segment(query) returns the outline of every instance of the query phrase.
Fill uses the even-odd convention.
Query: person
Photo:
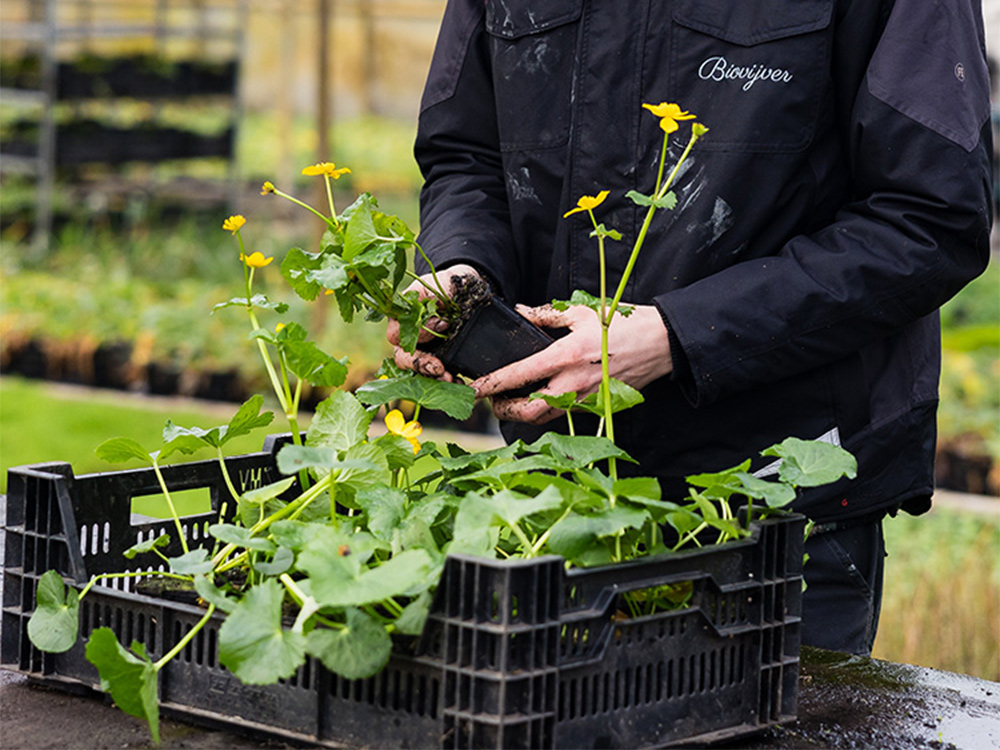
[[[730,467],[789,436],[837,442],[857,457],[858,478],[802,492],[794,506],[817,524],[806,545],[802,643],[841,651],[870,654],[878,622],[884,553],[882,518],[902,510],[918,515],[931,507],[940,354],[938,308],[988,265],[991,220],[990,102],[979,0],[851,2],[847,0],[662,0],[449,0],[421,104],[415,153],[423,174],[420,242],[443,278],[478,273],[535,324],[567,332],[546,350],[474,381],[478,397],[491,397],[505,437],[530,440],[549,429],[566,429],[565,421],[543,401],[502,395],[525,384],[547,381],[545,392],[594,392],[599,381],[599,326],[589,308],[556,311],[545,303],[598,288],[598,257],[590,223],[562,218],[581,196],[611,190],[597,220],[633,239],[643,214],[624,193],[651,193],[662,142],[657,120],[641,104],[677,103],[710,129],[693,150],[676,182],[677,205],[656,217],[625,294],[635,313],[610,326],[612,375],[643,391],[644,404],[615,416],[616,442],[662,482],[666,497],[683,497],[685,475]],[[396,350],[397,363],[429,376],[452,377],[428,352]],[[616,283],[631,248],[627,241],[608,243],[608,277]],[[675,162],[688,138],[670,138],[668,162]],[[751,469],[765,474],[775,467],[758,458]]]

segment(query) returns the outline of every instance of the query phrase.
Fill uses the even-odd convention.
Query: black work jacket
[[[675,373],[644,388],[645,404],[616,416],[617,443],[639,461],[638,473],[659,476],[673,494],[685,475],[731,466],[788,436],[837,440],[859,460],[859,478],[806,492],[798,507],[818,521],[847,521],[900,505],[919,511],[932,493],[937,391],[940,357],[938,307],[984,269],[989,257],[990,181],[989,89],[979,0],[473,0],[449,0],[421,107],[416,154],[426,180],[421,199],[421,243],[437,265],[468,262],[489,276],[508,300],[534,305],[568,297],[575,288],[598,292],[598,255],[587,217],[561,218],[580,196],[611,192],[597,220],[623,233],[625,241],[609,244],[609,279],[613,286],[622,271],[644,211],[623,196],[630,190],[651,193],[663,137],[656,119],[640,105],[674,101],[711,130],[698,142],[676,185],[677,207],[657,215],[624,300],[658,306],[673,341]],[[545,428],[504,424],[505,436],[530,438]],[[668,148],[673,162],[688,140],[686,122]]]

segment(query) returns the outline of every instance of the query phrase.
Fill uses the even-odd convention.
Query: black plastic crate
[[[270,686],[245,686],[217,662],[217,619],[161,672],[160,695],[164,713],[319,745],[472,748],[633,748],[709,742],[752,733],[794,719],[796,713],[802,580],[803,517],[791,516],[754,523],[750,539],[602,568],[566,570],[561,557],[503,561],[457,555],[449,557],[422,636],[397,640],[387,669],[369,680],[344,680],[310,659],[292,678]],[[42,464],[9,470],[0,665],[63,688],[100,688],[96,670],[85,660],[83,638],[66,654],[45,654],[32,647],[26,633],[38,579],[51,567],[80,584],[98,572],[124,572],[129,561],[120,554],[135,542],[172,529],[172,522],[131,517],[131,497],[159,492],[152,470],[142,469],[74,477],[68,464]],[[137,594],[125,583],[120,589],[96,586],[81,603],[81,634],[108,625],[125,642],[142,641],[154,659],[169,650],[204,614],[198,607]],[[622,593],[691,580],[693,601],[687,609],[625,620],[616,615]],[[215,509],[226,490],[216,461],[202,461],[163,468],[171,489],[208,487]],[[278,479],[274,456],[281,439],[269,439],[263,452],[226,459],[242,490]],[[183,518],[192,545],[205,541],[204,527],[215,514]]]

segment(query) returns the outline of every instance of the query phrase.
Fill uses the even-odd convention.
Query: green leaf
[[[347,449],[344,453],[344,460],[334,467],[335,475],[335,481],[339,487],[347,486],[359,490],[371,485],[382,484],[389,484],[391,480],[388,462],[384,452],[377,446],[370,443],[359,443]]]
[[[228,598],[223,591],[215,587],[205,574],[199,574],[194,577],[194,587],[199,596],[207,602],[214,605],[220,610],[227,613],[231,612],[238,604],[235,600]]]
[[[156,455],[161,461],[176,452],[180,452],[186,455],[192,454],[206,447],[216,445],[218,441],[218,432],[220,428],[215,428],[211,430],[203,430],[199,428],[185,428],[175,425],[168,419],[163,431],[163,445]]]
[[[261,487],[244,492],[240,499],[244,502],[254,505],[264,505],[269,501],[280,496],[293,486],[297,480],[297,477],[292,476]]]
[[[302,342],[292,341],[284,344],[282,348],[285,353],[289,369],[299,378],[315,386],[321,387],[336,388],[345,382],[348,371],[347,357],[337,359],[322,351],[314,342],[306,341]]]
[[[448,447],[452,450],[452,455],[439,457],[439,462],[444,469],[450,472],[456,472],[466,469],[481,469],[498,460],[502,460],[511,458],[524,449],[524,443],[518,440],[513,443],[498,448],[470,453],[461,452],[456,455],[454,451],[463,451],[460,447],[452,444]]]
[[[142,644],[133,641],[132,650],[137,656],[122,647],[111,628],[101,627],[91,633],[85,651],[86,658],[98,669],[103,691],[110,693],[116,705],[125,713],[147,721],[154,744],[159,744],[159,716],[157,670],[149,659]]]
[[[460,553],[493,558],[493,549],[497,543],[499,532],[494,522],[494,514],[489,499],[475,493],[469,493],[461,500],[455,517],[453,537],[447,548],[450,554]]]
[[[627,528],[640,528],[649,519],[649,514],[646,510],[622,505],[618,505],[595,514],[587,515],[575,514],[559,521],[552,526],[547,546],[551,551],[564,557],[569,561],[576,561],[600,540],[617,534]]]
[[[348,221],[344,237],[344,244],[343,257],[345,261],[349,261],[364,250],[378,238],[372,215],[371,195],[362,194],[354,204],[355,208]]]
[[[322,289],[322,285],[309,278],[310,273],[319,269],[323,262],[323,255],[307,252],[294,246],[287,253],[281,265],[281,273],[298,296],[309,301],[315,300]]]
[[[143,554],[150,552],[157,548],[162,548],[168,546],[170,541],[170,535],[164,533],[154,539],[147,540],[134,545],[122,554],[128,559],[134,559],[136,555]]]
[[[773,508],[785,507],[795,500],[797,494],[794,488],[784,483],[765,480],[744,472],[738,472],[735,477],[740,481],[740,492],[746,496],[758,499],[762,499],[767,506]]]
[[[169,559],[170,568],[171,572],[181,575],[194,575],[207,573],[213,569],[213,564],[209,555],[209,551],[203,548],[196,548],[180,556]]]
[[[319,469],[328,470],[337,463],[337,451],[331,448],[321,448],[286,444],[279,451],[277,455],[277,468],[282,474],[293,475],[304,469]]]
[[[433,595],[428,591],[424,591],[406,606],[395,622],[397,631],[405,635],[421,635],[433,600]]]
[[[619,242],[622,238],[622,234],[618,231],[614,229],[607,229],[603,223],[601,223],[591,232],[590,237],[595,238],[605,237]]]
[[[318,405],[307,432],[307,442],[309,446],[331,448],[338,451],[346,449],[367,439],[367,432],[372,416],[352,394],[339,390],[332,393]]]
[[[27,627],[29,639],[40,650],[51,653],[62,653],[69,650],[77,642],[79,617],[79,594],[74,588],[66,586],[61,575],[53,570],[48,570],[39,580],[36,593],[36,605]]]
[[[327,669],[347,679],[356,680],[376,675],[387,664],[391,653],[392,642],[385,628],[369,615],[355,608],[346,610],[346,627],[342,629],[317,628],[308,634],[307,649],[309,653],[319,659]]]
[[[421,376],[414,375],[409,377],[374,380],[359,387],[354,394],[362,403],[369,406],[381,405],[400,399],[410,401],[423,407],[442,411],[454,419],[461,420],[467,419],[471,415],[475,400],[475,393],[470,387],[456,383],[449,383]]]
[[[279,303],[271,302],[264,294],[257,294],[249,299],[249,306],[247,297],[237,297],[215,305],[212,309],[213,314],[218,310],[230,307],[238,307],[247,308],[248,306],[263,309],[269,309],[283,315],[288,309],[287,303]]]
[[[326,527],[318,524],[304,522],[296,520],[281,520],[271,525],[270,530],[271,538],[282,547],[287,547],[296,553],[304,548],[306,544],[316,536],[326,533]]]
[[[295,557],[293,552],[289,548],[283,547],[278,547],[269,561],[257,560],[252,565],[253,569],[264,575],[271,576],[278,576],[290,570],[295,562]]]
[[[96,455],[101,459],[110,463],[123,463],[133,459],[137,459],[151,464],[150,454],[136,441],[130,438],[119,437],[107,440],[100,444],[95,450]]]
[[[611,412],[616,413],[628,409],[643,402],[644,398],[640,392],[627,384],[614,378],[609,378],[609,388],[611,399]],[[579,408],[599,416],[604,416],[604,401],[602,392],[598,390],[597,392],[589,395],[577,404]]]
[[[814,440],[807,441],[791,437],[761,452],[762,456],[775,456],[782,459],[779,471],[779,478],[783,481],[798,487],[813,487],[834,482],[843,477],[851,479],[857,477],[857,463],[853,456],[841,447],[826,442]]]
[[[281,624],[284,589],[277,580],[269,578],[250,588],[245,596],[229,615],[219,630],[219,661],[245,684],[256,685],[268,684],[290,677],[305,660],[306,638],[302,633],[283,629]]]
[[[560,509],[563,505],[563,498],[557,487],[550,487],[535,497],[526,496],[505,490],[486,499],[492,510],[494,518],[508,525],[515,524],[523,518],[536,514]]]
[[[619,448],[607,438],[588,435],[570,436],[552,432],[547,432],[535,442],[527,446],[528,450],[549,455],[559,461],[560,465],[570,468],[582,467],[612,457],[632,462],[635,462],[627,453]]]
[[[383,452],[390,470],[405,469],[412,467],[416,459],[412,445],[403,437],[392,433],[388,433],[373,440],[372,444],[376,446]]]
[[[377,485],[359,489],[355,496],[355,502],[366,514],[368,522],[368,529],[376,538],[386,542],[391,541],[394,532],[399,526],[404,517],[405,512],[406,498],[402,491],[382,485]]]
[[[566,471],[569,467],[557,458],[546,455],[531,455],[511,461],[499,461],[477,472],[459,477],[452,477],[450,481],[453,486],[465,490],[473,490],[485,486],[500,489],[518,480],[519,475],[526,475],[533,472],[553,472]]]
[[[316,269],[308,271],[306,277],[307,281],[316,283],[319,287],[338,292],[352,285],[348,274],[349,266],[339,255],[326,254]]]
[[[664,208],[670,210],[674,209],[677,204],[677,197],[673,191],[669,191],[661,198],[653,203],[659,208]]]
[[[626,193],[626,197],[630,199],[635,204],[639,206],[655,206],[659,208],[673,209],[676,206],[677,200],[676,196],[672,190],[658,200],[654,200],[652,196],[647,196],[633,190]]]
[[[534,392],[530,394],[529,400],[542,400],[550,407],[564,411],[569,411],[575,406],[577,399],[577,392],[574,391],[556,395]]]
[[[421,328],[426,318],[424,305],[420,304],[418,294],[414,292],[396,296],[403,301],[398,305],[399,309],[395,313],[395,317],[399,325],[399,332],[400,346],[405,352],[414,353],[418,345]],[[432,380],[431,382],[440,383],[444,385],[460,385],[455,383],[449,384],[440,381]],[[423,377],[415,375],[412,377]]]
[[[327,533],[318,535],[308,543],[299,555],[298,568],[310,576],[313,595],[321,605],[334,607],[357,606],[379,602],[389,597],[405,594],[409,589],[423,586],[440,571],[430,556],[425,550],[407,550],[374,568],[365,567],[366,554],[355,551],[354,536],[346,539],[343,534],[327,528]]]
[[[220,446],[232,439],[249,434],[254,430],[269,425],[275,416],[271,411],[260,413],[260,409],[263,404],[263,397],[259,394],[255,394],[242,404],[229,422],[220,439]]]
[[[266,538],[253,536],[250,529],[240,526],[228,524],[213,524],[208,527],[208,531],[212,536],[225,544],[233,544],[251,550],[269,553],[273,553],[276,548],[275,544]]]

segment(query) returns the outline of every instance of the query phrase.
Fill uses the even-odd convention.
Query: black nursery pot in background
[[[455,335],[432,352],[442,360],[449,372],[476,378],[543,350],[553,342],[553,338],[515,311],[501,299],[495,296],[490,296],[474,310]]]

